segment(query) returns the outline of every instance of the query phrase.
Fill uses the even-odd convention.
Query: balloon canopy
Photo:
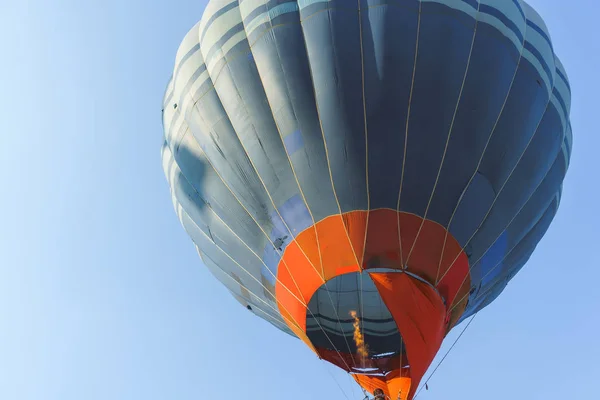
[[[191,29],[182,42],[163,103],[164,146],[161,154],[176,213],[206,266],[242,305],[278,328],[301,339],[315,354],[352,374],[362,387],[371,392],[380,387],[392,399],[411,399],[447,333],[461,321],[489,305],[527,261],[556,214],[571,153],[570,86],[541,17],[522,0],[210,0],[199,23]]]

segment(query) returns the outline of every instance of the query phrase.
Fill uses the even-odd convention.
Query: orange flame
[[[368,347],[365,342],[362,333],[360,329],[360,321],[357,315],[356,311],[353,310],[349,312],[351,316],[354,320],[353,324],[354,330],[353,338],[355,343],[357,347],[357,351],[363,362],[364,363],[365,358],[368,357]]]

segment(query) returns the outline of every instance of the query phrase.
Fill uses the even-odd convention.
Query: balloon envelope
[[[241,304],[278,328],[301,339],[322,358],[352,373],[358,383],[371,392],[380,386],[391,398],[411,399],[446,334],[459,322],[490,304],[527,261],[556,214],[571,153],[570,86],[542,18],[522,0],[280,0],[210,0],[199,23],[190,30],[180,46],[163,105],[164,144],[162,158],[177,215],[206,265]]]

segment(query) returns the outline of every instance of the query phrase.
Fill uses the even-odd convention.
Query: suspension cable
[[[440,366],[455,346],[459,340],[463,335],[467,329],[471,324],[475,318],[477,314],[476,312],[473,316],[463,329],[462,331],[451,346],[443,357],[439,362],[433,371],[430,375],[425,382],[417,392],[414,398],[415,400],[419,394],[428,383],[435,373]]]

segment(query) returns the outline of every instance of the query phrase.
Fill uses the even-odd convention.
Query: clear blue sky
[[[361,398],[347,376],[317,360],[303,344],[276,330],[241,307],[203,267],[173,211],[160,160],[161,131],[161,100],[180,40],[201,15],[204,0],[18,0],[0,4],[0,114],[2,118],[0,162],[0,400],[185,400],[209,398],[221,387],[230,393],[217,398],[272,399],[345,399],[337,382],[352,400]],[[558,217],[527,266],[494,304],[481,313],[428,385],[431,389],[418,399],[598,399],[600,307],[600,241],[598,96],[600,92],[600,48],[597,0],[529,0],[547,21],[555,46],[569,74],[573,90],[572,115],[575,148]]]

